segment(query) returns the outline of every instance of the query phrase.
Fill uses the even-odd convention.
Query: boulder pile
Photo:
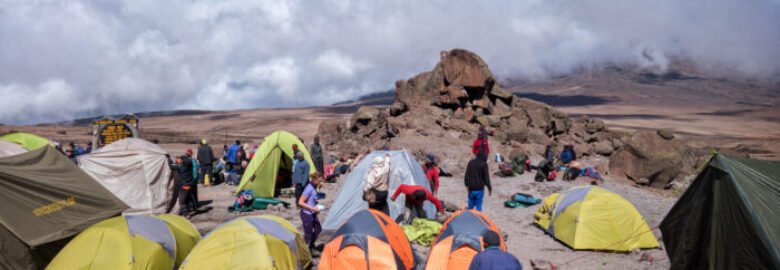
[[[413,152],[438,154],[446,162],[462,164],[471,157],[464,155],[481,126],[489,132],[492,145],[498,144],[508,153],[523,153],[542,156],[546,145],[551,145],[557,154],[565,144],[573,144],[578,157],[596,155],[611,157],[610,170],[613,175],[627,178],[641,184],[662,186],[681,176],[682,172],[673,168],[672,164],[689,160],[686,155],[690,152],[685,144],[676,140],[671,132],[663,131],[656,133],[641,132],[633,135],[623,132],[609,130],[603,121],[585,116],[571,118],[565,113],[546,104],[525,98],[517,97],[499,85],[483,59],[474,53],[463,49],[440,52],[440,61],[433,70],[419,74],[409,79],[396,81],[396,98],[394,103],[388,107],[380,108],[367,106],[359,108],[349,121],[333,120],[321,123],[318,133],[325,148],[340,154],[354,154],[376,149],[391,148],[396,149],[405,148]]]

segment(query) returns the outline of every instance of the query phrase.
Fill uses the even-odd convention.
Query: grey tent
[[[91,225],[109,217],[118,215],[128,207],[56,150],[49,146],[25,153],[0,159],[0,235],[0,269],[42,269],[54,256],[69,238]]]
[[[368,205],[362,198],[362,190],[365,184],[367,174],[371,166],[372,160],[376,157],[382,156],[389,152],[390,156],[389,192],[391,196],[401,184],[414,185],[419,185],[429,189],[429,184],[420,164],[410,155],[404,151],[374,151],[368,155],[348,174],[339,194],[330,210],[322,228],[327,231],[334,231],[352,215],[362,209],[368,209]],[[390,217],[396,219],[399,215],[403,213],[405,202],[404,196],[402,194],[394,203],[388,199],[390,210]],[[435,206],[429,202],[425,202],[424,207],[428,218],[434,219],[436,212]]]
[[[87,173],[131,208],[124,214],[160,214],[165,212],[167,204],[172,197],[168,192],[172,183],[171,172],[166,155],[167,152],[158,146],[145,140],[133,138],[127,138],[110,144],[87,155],[79,156],[78,161],[79,167]]]
[[[26,153],[27,151],[25,148],[20,145],[15,143],[2,140],[0,140],[0,157],[12,156],[17,154]]]
[[[695,179],[664,219],[660,226],[663,236],[663,241],[670,260],[672,269],[780,269],[780,162],[733,158],[718,154],[712,157],[704,169]]]

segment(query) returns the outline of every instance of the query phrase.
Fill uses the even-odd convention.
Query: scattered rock
[[[644,131],[639,131],[629,138],[622,147],[611,156],[609,170],[616,175],[622,175],[636,182],[643,178],[648,179],[650,185],[655,187],[662,188],[681,174],[681,169],[691,167],[687,162],[694,159],[685,157],[692,153],[688,147],[679,141],[668,141],[663,139],[654,132]]]
[[[593,149],[594,153],[605,156],[607,156],[611,155],[614,149],[613,148],[611,142],[602,141],[594,144],[593,145]]]
[[[657,133],[660,137],[666,140],[671,140],[675,138],[675,136],[672,131],[671,131],[667,129],[661,129],[663,130],[658,130]]]

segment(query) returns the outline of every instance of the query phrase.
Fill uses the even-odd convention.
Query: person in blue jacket
[[[495,232],[489,229],[483,236],[484,250],[476,255],[474,256],[468,270],[522,270],[522,265],[515,256],[500,249],[500,236]]]
[[[576,159],[576,153],[572,144],[567,144],[564,148],[559,157],[561,162],[565,165]]]

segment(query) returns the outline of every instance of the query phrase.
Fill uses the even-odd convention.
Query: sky
[[[394,82],[434,68],[441,50],[464,48],[480,54],[498,78],[544,79],[550,76],[565,74],[579,68],[625,63],[663,72],[671,58],[683,56],[705,70],[757,78],[777,78],[780,71],[780,0],[672,0],[492,1],[441,0],[333,1],[280,0],[276,1],[87,0],[0,0],[0,124],[21,124],[67,121],[75,118],[120,113],[184,109],[215,110],[326,105],[393,88]]]

